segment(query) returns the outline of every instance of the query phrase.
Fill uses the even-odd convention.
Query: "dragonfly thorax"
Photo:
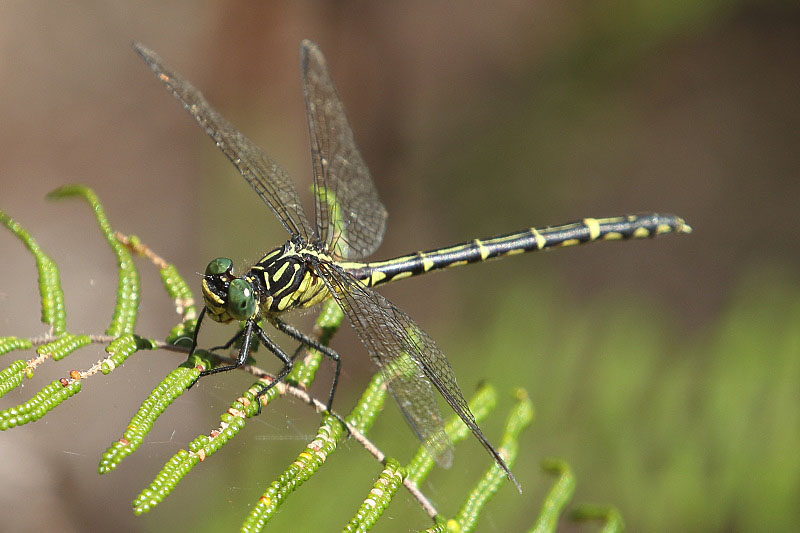
[[[329,293],[323,280],[316,273],[313,267],[315,260],[321,257],[319,253],[290,239],[282,246],[269,252],[255,265],[250,270],[247,277],[262,290],[262,299],[260,303],[263,314],[278,314],[296,308],[305,308],[313,306],[329,297]]]

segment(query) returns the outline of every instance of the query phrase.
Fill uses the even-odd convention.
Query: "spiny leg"
[[[258,409],[257,414],[260,415],[262,407],[260,398],[272,388],[285,379],[285,378],[292,370],[294,362],[274,341],[267,336],[261,328],[256,325],[255,327],[258,335],[263,345],[279,358],[284,364],[283,369],[274,377],[270,383],[264,386],[256,395],[256,400]]]
[[[241,338],[244,333],[244,328],[241,328],[238,333],[230,338],[232,339],[220,346],[216,346],[208,349],[208,353],[212,354],[218,350],[226,350],[232,346],[237,341]],[[208,375],[202,373],[194,379],[195,380],[185,389],[187,390],[191,389],[197,381],[202,377]],[[224,370],[220,370],[220,372],[224,372]]]
[[[341,362],[340,357],[336,351],[303,333],[294,326],[284,322],[275,317],[269,319],[279,330],[305,345],[320,352],[334,361],[335,365],[335,372],[333,378],[328,400],[326,406],[327,411],[331,412],[332,403],[337,386],[341,368]],[[292,358],[296,357],[299,352],[299,349]]]
[[[189,357],[191,357],[195,351],[197,347],[197,341],[200,328],[202,322],[206,312],[206,307],[204,306],[199,315],[196,324],[192,339],[192,344],[189,353]]]
[[[213,353],[219,350],[227,350],[236,342],[241,338],[244,332],[244,327],[238,331],[239,332],[223,345],[213,347],[208,350],[209,352]]]
[[[205,316],[207,308],[204,306],[199,315],[197,320],[192,339],[192,344],[188,355],[189,359],[194,353],[197,347],[197,342],[199,334],[200,327]],[[201,371],[201,374],[196,378],[187,386],[187,390],[191,389],[195,385],[199,379],[203,375]]]
[[[284,380],[293,367],[293,362],[278,345],[273,342],[256,323],[256,321],[251,319],[246,322],[244,327],[225,344],[211,349],[211,351],[230,348],[239,338],[243,338],[236,363],[222,366],[203,371],[200,375],[187,389],[192,387],[200,377],[233,370],[244,365],[251,350],[253,339],[253,333],[257,334],[262,344],[279,358],[284,363],[284,367],[274,378],[272,382],[256,394],[256,399],[258,406],[258,414],[260,414],[262,405],[260,399],[263,395],[278,383]]]
[[[337,352],[313,338],[305,334],[292,325],[283,322],[275,317],[271,317],[272,324],[277,328],[301,343],[291,358],[293,362],[305,346],[319,351],[334,361],[336,366],[328,401],[326,407],[327,412],[336,418],[350,435],[350,429],[348,423],[338,414],[331,409],[332,402],[338,382],[341,366],[340,358]]]
[[[291,357],[291,358],[294,362],[306,346],[302,343],[301,342],[295,350]]]
[[[235,342],[241,338],[245,331],[243,327],[239,332],[223,345],[214,347],[209,349],[208,352],[213,354],[216,350],[228,350]],[[189,357],[193,354],[196,349],[199,328],[207,308],[204,307],[199,316],[193,337],[192,346],[190,350]],[[209,371],[200,372],[202,373],[186,388],[189,390],[198,382],[199,378],[209,374],[225,371],[227,367],[222,367],[213,372]],[[242,364],[234,365],[235,369]]]
[[[261,331],[253,319],[246,321],[245,327],[226,345],[231,345],[238,337],[243,336],[243,339],[237,359],[236,363],[217,367],[202,371],[199,377],[203,377],[214,374],[233,370],[242,366],[246,361],[250,351],[253,338],[254,330]]]

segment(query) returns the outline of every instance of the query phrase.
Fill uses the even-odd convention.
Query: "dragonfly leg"
[[[263,345],[279,358],[284,364],[283,369],[275,376],[271,383],[264,386],[256,395],[258,410],[257,414],[261,413],[262,404],[260,398],[276,385],[285,379],[293,367],[294,361],[273,341],[268,337],[260,327],[256,326],[258,335]]]
[[[191,347],[189,353],[189,357],[192,356],[197,347],[197,341],[200,328],[202,322],[206,312],[206,307],[204,306],[199,315],[197,320],[195,329],[193,333],[192,342]]]
[[[244,327],[227,342],[223,345],[217,346],[209,349],[208,352],[213,353],[219,350],[227,350],[236,342],[241,338],[245,331]],[[187,388],[187,390],[191,388],[196,384],[200,377],[207,375],[206,373],[201,373]],[[196,333],[198,328],[196,328],[193,342],[194,344],[190,352],[190,356],[195,351],[196,347],[196,340],[197,336]],[[224,371],[228,367],[222,367],[213,373]],[[201,313],[201,319],[202,317],[202,311]],[[235,369],[238,366],[234,366]],[[203,313],[205,311],[204,307]]]
[[[218,346],[210,348],[208,351],[213,353],[219,350],[225,350],[229,349],[232,345],[240,339],[244,333],[245,329],[243,328],[235,335],[228,341],[223,345]]]
[[[189,357],[192,356],[197,348],[197,340],[201,324],[206,312],[206,307],[203,307],[199,315],[193,335],[191,347],[189,353]],[[187,390],[191,389],[198,381],[200,377],[210,374],[228,370],[228,367],[222,367],[213,371],[204,371],[187,386]],[[230,341],[221,347],[215,347],[208,351],[212,352],[221,348],[228,348],[243,334],[244,329],[238,332]]]
[[[213,353],[219,350],[226,350],[229,348],[244,335],[244,327],[239,332],[231,338],[232,339],[220,346],[216,346],[208,349],[208,353]],[[209,375],[201,373],[185,390],[190,390],[201,377]],[[218,372],[225,372],[225,368],[229,367],[222,367],[216,371]],[[238,368],[238,366],[233,365],[233,368]],[[211,373],[216,374],[216,372]],[[247,360],[247,357],[244,358]]]
[[[276,317],[271,317],[271,322],[281,331],[294,339],[311,348],[317,350],[335,362],[335,370],[330,391],[328,400],[326,406],[326,410],[330,412],[341,369],[341,362],[339,354],[328,346],[322,344],[317,340],[310,337],[291,325],[282,321]],[[292,357],[296,357],[299,351]]]
[[[305,347],[306,346],[302,343],[300,344],[299,344],[295,351],[292,355],[291,358],[293,361],[296,360]]]
[[[236,363],[217,367],[207,370],[201,372],[199,377],[204,377],[210,375],[233,370],[242,366],[246,361],[250,351],[253,339],[253,333],[256,331],[261,332],[261,330],[256,324],[254,320],[248,320],[242,330],[227,343],[223,347],[230,347],[239,337],[244,336]]]

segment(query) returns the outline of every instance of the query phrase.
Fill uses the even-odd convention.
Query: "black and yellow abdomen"
[[[352,275],[371,287],[437,270],[479,262],[501,257],[551,248],[572,246],[600,240],[621,240],[650,238],[667,233],[690,233],[692,228],[676,215],[650,213],[642,215],[631,215],[609,218],[588,218],[562,225],[528,229],[486,239],[476,239],[449,247],[416,253],[381,262],[341,264]]]

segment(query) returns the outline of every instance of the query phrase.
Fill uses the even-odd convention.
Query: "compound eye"
[[[233,265],[232,260],[227,258],[221,257],[215,259],[210,262],[206,268],[205,273],[206,276],[213,276],[220,275],[231,272]]]
[[[227,305],[229,314],[236,320],[245,320],[251,318],[256,309],[256,303],[254,291],[251,284],[246,279],[238,278],[231,281],[228,290],[228,298]]]

